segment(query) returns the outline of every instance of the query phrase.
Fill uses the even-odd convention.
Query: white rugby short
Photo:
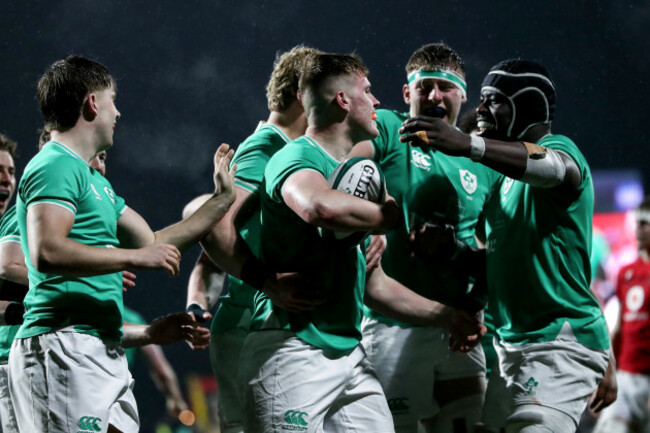
[[[243,433],[243,401],[241,384],[239,380],[240,360],[241,348],[249,331],[241,328],[233,328],[233,329],[212,334],[209,348],[211,365],[216,378],[219,389],[218,400],[220,427],[222,433]]]
[[[383,391],[370,364],[365,358],[363,349],[360,344],[348,355],[334,356],[297,338],[292,332],[279,330],[267,330],[249,333],[242,349],[242,375],[245,403],[244,407],[245,417],[244,425],[246,433],[277,433],[298,432],[321,433],[351,431],[357,432],[390,433],[394,432],[392,420]]]
[[[22,339],[14,339],[9,358],[9,377],[10,391],[20,431],[29,432],[102,433],[107,431],[109,423],[124,433],[139,432],[139,421],[136,403],[132,392],[133,382],[122,346],[115,342],[106,342],[94,336],[78,333],[69,327],[59,331]]]
[[[566,431],[573,433],[591,395],[596,389],[606,370],[609,360],[609,351],[591,349],[581,344],[571,335],[563,335],[564,331],[555,341],[512,345],[494,339],[494,344],[499,360],[498,366],[500,371],[494,371],[488,384],[482,422],[488,427],[500,428],[508,425],[508,419],[518,418],[518,409],[523,408],[528,414],[532,406],[541,406],[553,409],[566,416]],[[565,430],[556,427],[555,433],[563,433]],[[501,378],[495,378],[498,373]]]
[[[5,433],[19,433],[12,402],[9,394],[8,373],[8,364],[0,364],[0,432]]]
[[[437,327],[412,327],[404,328],[379,322],[373,318],[364,317],[362,321],[362,344],[383,388],[390,407],[397,432],[416,432],[419,420],[434,417],[440,410],[434,398],[434,385],[436,381],[473,377],[485,377],[485,356],[480,344],[467,353],[453,352],[449,349],[449,334],[445,329]]]

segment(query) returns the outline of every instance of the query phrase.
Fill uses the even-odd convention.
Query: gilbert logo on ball
[[[370,159],[361,157],[355,157],[342,162],[330,175],[328,179],[328,184],[334,189],[356,197],[378,203],[384,202],[386,189],[384,176],[380,169],[374,161]],[[334,232],[329,229],[318,229],[323,239],[336,242],[340,247],[349,247],[356,246],[371,233],[366,231],[354,232]]]

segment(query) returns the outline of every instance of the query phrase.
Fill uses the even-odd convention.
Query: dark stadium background
[[[477,106],[480,82],[487,69],[499,60],[518,56],[538,60],[550,70],[557,84],[558,100],[553,132],[566,134],[576,140],[594,169],[634,169],[644,172],[649,161],[648,150],[649,103],[650,1],[619,1],[532,2],[511,0],[495,2],[369,1],[170,1],[24,1],[4,0],[0,9],[0,131],[19,141],[18,174],[36,151],[37,132],[41,122],[35,97],[35,83],[46,65],[73,52],[105,63],[118,81],[117,105],[122,114],[116,128],[114,148],[108,153],[108,176],[117,191],[157,229],[178,219],[185,201],[211,189],[211,156],[220,142],[240,143],[267,114],[264,89],[276,52],[303,43],[328,51],[359,53],[370,68],[374,92],[384,108],[403,108],[401,85],[405,80],[403,67],[411,52],[424,43],[444,40],[462,54],[468,69],[469,101],[465,108]],[[138,273],[138,286],[126,295],[126,303],[148,318],[184,308],[186,280],[199,250],[193,249],[184,256],[181,277],[170,279],[161,272]],[[135,372],[143,432],[151,431],[165,409],[141,363]],[[208,351],[192,353],[184,344],[164,348],[181,379],[188,374],[209,374]]]

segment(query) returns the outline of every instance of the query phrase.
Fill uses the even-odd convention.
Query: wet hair
[[[405,67],[407,75],[410,75],[413,71],[426,70],[430,71],[449,70],[455,71],[459,73],[464,77],[466,73],[464,63],[458,54],[450,47],[443,42],[438,42],[424,45],[416,50],[409,59]]]
[[[359,56],[355,54],[327,54],[323,53],[310,56],[301,75],[299,83],[299,87],[303,92],[307,89],[317,89],[327,78],[335,76],[359,74],[359,75],[368,76],[369,72]]]
[[[269,111],[276,111],[280,112],[285,110],[296,100],[300,76],[304,66],[310,56],[321,53],[319,50],[301,45],[299,45],[286,52],[277,54],[269,81],[266,87],[267,103]]]
[[[99,63],[77,56],[70,56],[55,62],[49,66],[39,80],[37,87],[37,97],[45,123],[45,127],[49,130],[57,130],[63,132],[74,127],[81,113],[83,103],[89,93],[106,89],[112,87],[116,89],[116,84],[108,69]]]
[[[492,90],[505,97],[512,111],[512,119],[507,131],[503,132],[508,138],[518,139],[523,137],[530,127],[542,124],[550,124],[554,115],[555,93],[555,86],[549,73],[544,67],[534,61],[518,59],[511,59],[499,63],[491,68],[483,81],[482,90]]]
[[[5,151],[9,153],[12,157],[13,158],[15,158],[16,151],[17,147],[17,143],[6,136],[0,133],[0,151]]]

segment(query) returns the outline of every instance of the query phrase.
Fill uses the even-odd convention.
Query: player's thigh
[[[219,387],[219,417],[222,430],[228,430],[242,423],[242,412],[243,398],[241,394],[240,375],[240,363],[241,351],[247,332],[239,327],[230,330],[213,333],[211,337],[210,348],[210,355],[212,367]]]
[[[444,340],[443,332],[432,328],[403,328],[399,326],[382,323],[372,319],[364,318],[362,344],[383,388],[394,420],[395,430],[399,433],[416,432],[418,419],[434,416],[438,409],[433,398],[435,364],[447,343]]]
[[[21,431],[87,431],[106,432],[111,421],[111,412],[116,410],[113,406],[129,391],[130,377],[123,349],[116,343],[108,344],[93,336],[74,332],[59,331],[25,339],[15,339],[10,358],[10,389],[16,412],[16,417]],[[124,432],[138,431],[137,410],[134,399],[130,429]]]
[[[9,394],[8,371],[8,365],[3,363],[0,367],[0,432],[5,433],[17,433],[19,432],[12,401]]]
[[[350,372],[348,356],[335,357],[324,354],[322,350],[303,342],[290,331],[255,331],[248,335],[242,349],[242,365],[241,374],[244,393],[244,429],[249,433],[266,433],[296,430],[307,432],[317,432],[322,430],[325,416],[346,385]]]
[[[576,426],[591,394],[594,392],[606,369],[609,359],[608,351],[590,349],[574,340],[559,339],[549,342],[514,345],[502,343],[496,346],[499,357],[502,376],[506,379],[514,411],[520,405],[535,405],[548,407],[569,415]]]
[[[323,428],[324,433],[347,431],[375,433],[391,433],[395,432],[391,415],[383,390],[369,362],[363,355],[363,350],[357,350],[350,355],[349,360],[353,367],[350,378],[326,415]]]
[[[561,411],[549,407],[533,404],[517,405],[512,413],[506,422],[506,433],[574,433],[576,429],[577,425],[573,417]]]

